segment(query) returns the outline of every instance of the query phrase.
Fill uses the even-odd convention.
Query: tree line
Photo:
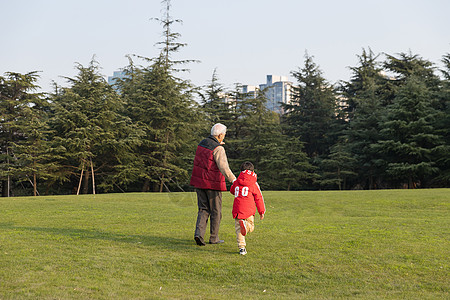
[[[228,91],[221,82],[215,69],[206,87],[195,87],[187,80],[180,79],[177,72],[189,61],[174,61],[171,55],[186,45],[178,42],[179,34],[172,31],[173,20],[169,13],[170,1],[164,1],[167,5],[163,18],[157,19],[163,27],[164,39],[160,43],[160,54],[153,58],[129,56],[129,65],[123,68],[126,75],[112,86],[107,83],[95,58],[86,66],[77,63],[77,76],[67,79],[68,87],[55,86],[51,93],[38,93],[38,72],[23,74],[8,71],[0,79],[0,182],[3,196],[20,195],[65,194],[146,191],[191,191],[188,184],[196,147],[214,123],[221,122],[228,127],[225,145],[231,168],[236,174],[242,161],[251,160],[255,165],[261,187],[267,190],[417,188],[450,186],[450,110],[450,53],[442,57],[444,67],[440,69],[429,61],[411,53],[375,55],[369,48],[363,50],[349,80],[332,84],[326,80],[312,56],[305,54],[303,65],[291,73],[295,80],[291,102],[283,105],[283,115],[269,110],[264,90],[253,95],[243,94],[240,84]],[[142,61],[142,65],[136,65],[136,60]]]

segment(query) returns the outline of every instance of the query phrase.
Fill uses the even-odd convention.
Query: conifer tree
[[[119,85],[122,97],[127,103],[127,114],[142,133],[139,147],[135,148],[133,163],[126,167],[124,166],[122,171],[142,184],[142,191],[153,190],[157,191],[170,190],[169,185],[180,187],[180,183],[187,180],[195,152],[202,117],[193,98],[193,90],[191,84],[187,81],[177,78],[173,73],[185,70],[177,67],[192,61],[190,60],[177,61],[172,59],[172,55],[186,45],[178,42],[180,34],[173,31],[173,24],[181,21],[172,19],[170,12],[170,0],[164,0],[163,3],[165,10],[163,18],[156,18],[163,27],[163,41],[156,43],[162,47],[159,56],[155,58],[140,57],[151,65],[141,68],[130,65],[126,70],[127,76]]]
[[[290,137],[280,134],[277,136],[273,135],[256,148],[259,153],[260,161],[258,165],[258,171],[261,177],[258,180],[263,188],[274,190],[295,190],[307,188],[313,184],[320,177],[312,172],[317,169],[309,163],[309,158],[303,150],[304,145],[298,137]]]
[[[227,151],[232,169],[238,170],[241,163],[248,160],[254,164],[259,176],[260,185],[264,189],[284,190],[299,189],[315,177],[311,174],[312,166],[308,163],[308,158],[303,149],[303,143],[297,138],[291,138],[283,134],[279,114],[267,109],[266,90],[258,90],[254,93],[242,94],[238,85],[235,92],[235,104],[232,108],[235,119],[230,120],[231,133],[227,143],[229,147]]]
[[[450,187],[450,109],[450,53],[443,56],[442,60],[444,67],[441,71],[443,75],[442,83],[438,97],[439,98],[438,113],[436,119],[435,128],[437,132],[442,138],[442,145],[438,146],[437,151],[435,154],[437,166],[440,170],[436,177],[433,180],[433,186],[446,187]]]
[[[238,156],[235,158],[242,160],[244,159],[251,160],[257,165],[262,158],[262,154],[260,151],[260,147],[282,134],[279,114],[268,109],[266,105],[267,101],[266,95],[264,90],[257,90],[255,94],[251,93],[242,96],[236,103],[236,118],[234,127],[237,130],[236,135],[238,141],[234,143]]]
[[[204,128],[205,133],[207,133],[213,124],[222,123],[227,126],[227,140],[231,138],[237,138],[236,133],[236,122],[237,104],[242,97],[241,93],[236,91],[230,91],[226,90],[222,83],[220,83],[217,72],[217,68],[213,72],[211,80],[204,88],[200,94],[201,100],[201,108],[205,115]],[[240,85],[236,85],[236,89],[240,89]],[[229,146],[227,141],[227,147]]]
[[[439,78],[435,73],[435,66],[429,61],[424,59],[418,55],[410,53],[401,53],[396,56],[386,54],[386,59],[382,65],[387,72],[389,80],[386,81],[383,90],[382,98],[385,105],[389,105],[396,96],[398,92],[411,76],[414,76],[420,80],[426,86],[430,93],[435,94],[438,90],[440,82]]]
[[[116,166],[127,157],[133,142],[134,133],[128,119],[123,116],[123,103],[115,91],[99,72],[99,67],[96,61],[92,60],[88,67],[77,64],[78,75],[74,78],[67,78],[70,84],[69,88],[64,88],[52,96],[53,108],[54,112],[50,123],[55,135],[53,141],[65,150],[65,176],[72,181],[74,191],[78,193],[88,193],[89,185],[94,193],[97,186],[104,191],[111,191],[115,183],[115,176],[117,172]]]
[[[26,113],[25,118],[17,121],[19,123],[25,122],[26,133],[26,139],[13,143],[14,151],[14,155],[17,162],[14,167],[16,175],[20,176],[20,181],[32,183],[34,197],[41,194],[38,189],[38,181],[46,184],[46,194],[52,184],[58,181],[61,182],[66,179],[59,173],[60,168],[59,161],[61,157],[48,138],[52,136],[47,123],[47,112],[36,106],[28,108],[29,112]]]
[[[3,196],[8,196],[12,187],[12,181],[17,182],[25,181],[30,183],[33,187],[34,195],[38,194],[37,184],[38,178],[46,179],[52,176],[52,164],[48,157],[49,147],[45,136],[46,118],[46,110],[47,104],[42,93],[36,93],[38,76],[37,72],[31,72],[26,74],[22,74],[13,72],[8,72],[5,77],[0,77],[0,106],[1,116],[0,133],[1,161],[0,176],[2,180],[2,186]]]
[[[440,83],[440,79],[435,73],[435,67],[431,62],[411,53],[401,53],[396,56],[388,55],[383,65],[389,76],[382,87],[381,100],[386,109],[379,121],[380,135],[380,141],[372,148],[382,154],[379,160],[380,169],[385,173],[386,181],[395,186],[402,184],[410,188],[420,185],[427,186],[429,177],[438,172],[437,171],[434,153],[442,142],[442,138],[435,129],[435,122],[437,115],[436,109]]]
[[[311,159],[327,154],[330,146],[334,143],[330,130],[336,119],[336,96],[333,87],[325,80],[320,69],[313,61],[312,57],[307,54],[305,56],[304,67],[291,73],[297,80],[297,85],[293,87],[293,96],[291,104],[286,104],[283,106],[286,111],[285,118],[286,130],[289,135],[295,137],[300,137],[301,141],[305,143],[305,151]]]
[[[200,95],[202,99],[202,107],[207,117],[208,122],[212,124],[217,123],[221,121],[223,122],[224,116],[228,114],[230,109],[230,103],[227,102],[227,98],[228,96],[223,85],[219,81],[217,70],[218,69],[214,69],[210,83],[205,87],[204,93]]]
[[[409,188],[414,188],[423,184],[426,178],[438,171],[436,164],[433,158],[433,154],[437,151],[436,147],[441,144],[440,137],[436,134],[433,124],[436,117],[436,110],[432,107],[431,94],[421,76],[410,75],[399,89],[396,96],[387,108],[385,116],[381,120],[380,125],[380,129],[381,136],[380,140],[374,148],[384,154],[384,158],[386,165],[386,172],[390,178],[399,184],[405,184]]]
[[[383,87],[387,81],[380,65],[377,61],[377,56],[369,49],[367,52],[364,48],[362,54],[358,56],[359,63],[356,67],[352,67],[352,77],[350,81],[343,84],[343,94],[348,103],[348,114],[349,122],[348,127],[345,131],[346,145],[345,149],[350,153],[355,160],[353,171],[359,175],[355,184],[357,186],[370,189],[382,186],[383,175],[381,161],[382,163],[381,155],[371,146],[377,143],[380,137],[379,130],[379,121],[384,113],[385,107],[383,104]]]
[[[356,160],[353,156],[349,150],[348,152],[346,141],[340,141],[331,147],[331,151],[329,156],[325,159],[320,162],[320,167],[323,171],[322,177],[319,183],[321,187],[326,188],[330,188],[335,189],[337,185],[339,190],[347,189],[347,182],[352,178],[356,177],[357,173],[353,171],[355,168]]]

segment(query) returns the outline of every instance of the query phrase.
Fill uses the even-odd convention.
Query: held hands
[[[264,214],[260,214],[260,220],[263,220],[264,218]]]

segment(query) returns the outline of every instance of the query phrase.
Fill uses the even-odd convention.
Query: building
[[[281,76],[267,75],[266,79],[266,83],[258,85],[259,87],[248,85],[243,85],[242,91],[250,97],[255,97],[259,89],[264,92],[267,99],[266,105],[268,109],[280,113],[284,113],[280,103],[289,104],[291,101],[291,94],[292,82],[288,80],[288,76]]]
[[[288,80],[287,76],[279,76],[267,75],[265,84],[260,84],[259,86],[261,91],[264,91],[267,98],[268,99],[267,104],[267,108],[271,110],[279,113],[283,113],[283,110],[281,106],[281,103],[285,104],[289,104],[291,101],[291,93],[292,83]]]
[[[108,76],[108,84],[113,85],[116,83],[117,79],[122,79],[126,78],[126,74],[125,71],[114,71],[113,74],[113,76]]]
[[[257,93],[259,89],[257,86],[249,85],[243,85],[242,88],[242,93],[245,94],[247,95],[245,96],[252,98],[256,98],[257,94]]]

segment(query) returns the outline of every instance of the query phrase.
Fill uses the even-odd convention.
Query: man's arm
[[[230,169],[224,147],[223,146],[219,146],[214,149],[213,153],[214,159],[220,171],[225,177],[229,182],[233,182],[236,178],[235,176]]]
[[[230,188],[230,193],[233,195],[235,195],[235,190],[237,183],[237,181],[234,181]]]

